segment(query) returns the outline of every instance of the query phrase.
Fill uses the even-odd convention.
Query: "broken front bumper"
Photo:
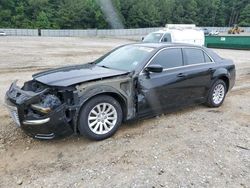
[[[64,137],[72,134],[73,130],[69,123],[67,118],[65,114],[65,105],[61,105],[49,113],[41,116],[34,113],[27,113],[30,109],[30,105],[37,100],[39,100],[39,93],[35,93],[30,91],[25,91],[21,89],[14,83],[13,83],[8,91],[7,91],[5,99],[6,106],[7,106],[13,119],[17,125],[17,126],[22,128],[28,135],[34,138],[43,139],[51,139],[55,138]]]

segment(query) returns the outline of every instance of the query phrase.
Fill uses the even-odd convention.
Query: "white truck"
[[[197,45],[204,46],[205,42],[205,38],[204,31],[201,29],[196,27],[196,25],[192,24],[167,24],[165,28],[161,30],[148,34],[144,39],[143,37],[143,42],[163,42],[180,43],[184,43],[193,44]]]

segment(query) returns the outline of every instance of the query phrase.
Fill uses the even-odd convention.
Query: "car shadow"
[[[37,145],[52,145],[56,146],[59,145],[64,147],[67,146],[67,147],[73,144],[74,145],[91,145],[95,143],[103,143],[124,138],[134,137],[137,135],[141,135],[148,127],[150,125],[158,126],[157,122],[163,118],[168,118],[168,116],[175,116],[175,115],[188,113],[192,111],[203,109],[208,109],[209,112],[209,110],[206,106],[202,105],[194,105],[196,106],[192,106],[183,108],[167,113],[163,113],[159,115],[155,115],[150,117],[139,119],[132,120],[130,121],[124,122],[118,130],[116,134],[109,138],[101,141],[94,141],[80,135],[73,135],[63,138],[51,140],[43,140],[33,139],[33,142]],[[22,139],[31,139],[22,134],[24,138]]]

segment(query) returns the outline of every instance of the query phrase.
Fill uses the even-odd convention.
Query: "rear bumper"
[[[26,102],[17,104],[13,98],[13,96],[8,95],[7,91],[5,98],[5,103],[12,115],[12,117],[16,123],[18,127],[19,127],[28,135],[34,138],[41,139],[49,139],[60,138],[65,137],[70,135],[74,132],[65,114],[65,105],[62,105],[45,115],[38,115],[34,113],[26,113],[29,109],[29,105],[24,104]]]

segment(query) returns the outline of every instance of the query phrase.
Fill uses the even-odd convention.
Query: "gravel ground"
[[[185,109],[155,118],[124,124],[113,137],[103,141],[97,142],[90,141],[83,137],[73,136],[61,140],[49,141],[40,141],[29,138],[19,129],[15,127],[3,105],[4,94],[11,82],[15,79],[19,79],[20,83],[31,78],[33,73],[49,68],[82,63],[93,60],[102,54],[119,45],[131,42],[125,39],[93,38],[49,38],[27,37],[1,37],[0,42],[0,112],[0,187],[238,187],[250,187],[250,71],[250,51],[224,50],[215,49],[221,56],[232,59],[236,62],[237,74],[237,80],[235,88],[229,93],[222,107],[214,109],[201,105]]]

